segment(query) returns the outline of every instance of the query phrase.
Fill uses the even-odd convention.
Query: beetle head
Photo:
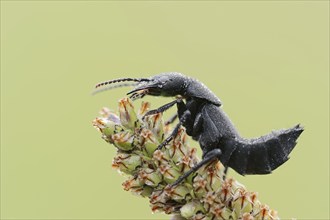
[[[133,100],[144,97],[145,95],[160,96],[170,96],[183,95],[184,92],[187,85],[187,77],[179,73],[172,72],[170,73],[164,73],[148,78],[124,78],[116,79],[99,83],[94,88],[99,89],[93,93],[97,93],[106,90],[127,86],[135,86],[134,89],[127,93]],[[126,83],[128,82],[134,82],[132,83]]]
[[[179,73],[173,72],[169,73],[163,73],[149,78],[149,81],[144,81],[138,84],[133,90],[126,94],[131,94],[131,97],[135,98],[136,97],[141,98],[145,95],[160,96],[170,96],[183,95],[184,92],[188,82],[186,77],[183,75]]]

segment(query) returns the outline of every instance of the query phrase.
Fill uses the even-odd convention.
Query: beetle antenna
[[[98,87],[104,86],[110,84],[122,82],[131,81],[135,82],[150,81],[150,79],[144,78],[118,78],[120,79],[116,79],[112,80],[99,83],[94,87],[96,88],[100,88]]]
[[[108,86],[104,86],[100,89],[94,91],[90,94],[94,95],[98,93],[113,89],[123,87],[127,87],[131,86],[132,87],[137,86],[138,83],[123,83],[125,84],[120,84]]]

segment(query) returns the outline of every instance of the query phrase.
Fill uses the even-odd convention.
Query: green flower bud
[[[193,147],[192,149],[185,154],[186,155],[181,155],[181,156],[176,164],[176,165],[181,172],[183,173],[189,171],[196,163],[195,157],[196,151],[195,147],[194,149]]]
[[[93,126],[102,133],[108,136],[112,135],[114,133],[115,129],[116,123],[112,122],[105,118],[97,118],[92,121]],[[106,129],[108,130],[105,130]]]
[[[126,151],[132,150],[137,144],[137,140],[136,140],[134,135],[131,133],[132,132],[127,130],[113,135],[112,134],[112,139],[115,146],[121,150]]]
[[[260,205],[259,210],[255,209],[252,214],[255,218],[256,219],[261,219],[268,220],[279,219],[278,215],[277,217],[277,212],[272,210],[270,210],[269,206],[265,205]]]
[[[159,144],[159,143],[151,131],[146,129],[142,129],[140,134],[142,138],[141,137],[141,141],[140,145],[142,146],[141,150],[142,149],[146,156],[152,157],[152,156]]]
[[[95,118],[97,119],[93,120],[93,126],[97,129],[102,133],[102,137],[105,141],[109,143],[113,143],[112,135],[115,133],[121,132],[124,131],[124,128],[117,122],[112,121],[106,118]]]
[[[156,150],[153,154],[153,159],[158,166],[165,165],[171,164],[170,163],[170,158],[167,153],[160,150]]]
[[[162,180],[162,176],[159,172],[149,168],[146,168],[142,170],[138,173],[138,176],[145,184],[149,186],[154,187],[158,186],[158,185]]]
[[[141,192],[143,190],[144,182],[138,178],[134,177],[131,177],[131,178],[125,181],[122,185],[124,189],[124,190],[129,191],[129,190],[133,192]]]
[[[106,109],[105,107],[101,109],[100,114],[102,117],[117,124],[118,124],[122,123],[120,122],[120,118],[117,115],[107,108]]]
[[[164,137],[164,129],[163,131],[164,124],[162,118],[162,113],[157,113],[159,114],[156,114],[148,116],[146,122],[147,120],[148,129],[153,132],[154,135],[159,143],[160,143],[163,141]]]
[[[137,117],[136,112],[135,114],[134,108],[130,99],[126,98],[125,98],[119,101],[119,111],[121,124],[125,127],[129,129],[133,130],[136,128],[140,127],[141,124]]]
[[[175,164],[176,164],[180,165],[182,162],[182,157],[187,154],[185,147],[183,144],[179,144],[175,145],[174,144],[166,146],[166,150],[165,150],[168,154],[171,159],[171,161]]]
[[[151,209],[153,213],[159,212],[163,212],[164,211],[163,207],[164,209],[164,205],[159,203],[155,204],[151,204]]]
[[[233,183],[232,179],[227,179],[223,182],[220,192],[220,199],[222,203],[227,204],[232,200],[232,181]]]
[[[145,185],[143,181],[138,178],[134,177],[135,178],[131,178],[123,183],[124,190],[129,191],[130,191],[135,194],[144,197],[149,197],[153,191],[153,188]]]
[[[200,175],[197,175],[193,180],[193,184],[195,196],[198,198],[203,198],[204,195],[208,192],[206,186],[208,184],[206,179]]]
[[[216,204],[214,205],[210,208],[210,212],[214,215],[216,219],[226,220],[229,219],[236,219],[231,217],[233,217],[232,212],[231,210],[222,204]]]
[[[252,210],[253,206],[252,202],[250,198],[250,194],[245,189],[241,189],[236,192],[233,197],[233,203],[232,205],[235,211],[236,215],[236,216],[240,216],[244,213],[250,213]]]
[[[207,192],[204,196],[204,198],[202,199],[204,206],[205,210],[208,210],[209,211],[215,204],[219,204],[218,197],[220,196],[215,192],[210,191],[212,192]]]
[[[169,199],[168,195],[162,190],[156,190],[151,194],[150,198],[150,202],[151,206],[153,212],[160,211],[164,211],[164,207],[166,206],[166,203]]]
[[[221,165],[220,162],[216,161],[212,163],[209,165],[211,166],[207,166],[206,173],[206,179],[208,183],[207,186],[206,186],[209,191],[215,191],[219,189],[221,187],[222,183],[222,176],[220,170]]]
[[[171,205],[169,204],[165,206],[164,205],[163,209],[166,215],[167,214],[171,214],[177,211],[180,207],[180,205],[176,204],[178,205]]]
[[[257,192],[250,192],[250,198],[253,205],[254,205],[258,202],[259,202],[257,199]]]
[[[154,189],[154,188],[149,186],[145,186],[144,185],[143,190],[140,191],[139,194],[140,195],[143,197],[149,197],[152,193]]]
[[[150,202],[153,204],[160,203],[165,203],[168,198],[168,197],[164,191],[160,190],[155,190],[157,191],[154,191],[150,198]]]
[[[178,185],[174,187],[167,187],[165,188],[165,192],[171,199],[179,202],[185,200],[186,196],[190,193],[190,191],[187,186],[182,185]]]
[[[116,168],[123,172],[128,174],[132,174],[136,172],[136,168],[142,165],[142,161],[140,156],[132,154],[119,153],[121,154],[117,154],[113,161],[112,167]]]
[[[221,167],[222,169],[222,165],[217,161],[214,161],[202,167],[198,172],[197,176],[194,178],[193,183],[194,190],[196,197],[200,198],[204,197],[207,192],[215,192],[219,191],[222,185],[222,176],[220,170]]]
[[[141,105],[138,112],[138,116],[141,116],[141,118],[146,114],[150,107],[150,103],[148,102],[144,102],[144,100],[141,104]]]
[[[175,182],[175,181],[183,174],[176,169],[176,168],[169,165],[160,165],[159,170],[161,174],[162,174],[164,179],[166,183],[170,184]]]
[[[187,143],[187,136],[185,132],[185,128],[184,127],[180,127],[180,129],[179,129],[177,134],[173,141],[173,145],[177,145],[179,144],[186,145]],[[185,149],[187,149],[186,147]]]
[[[205,211],[202,204],[198,201],[200,200],[194,200],[190,202],[185,204],[185,205],[181,207],[180,212],[183,217],[188,219],[189,218],[193,217],[195,215],[200,211],[204,213]]]

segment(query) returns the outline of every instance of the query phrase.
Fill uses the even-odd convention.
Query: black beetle
[[[206,86],[197,80],[175,72],[164,73],[148,78],[125,78],[108,81],[97,84],[96,88],[109,84],[118,83],[129,81],[134,82],[135,89],[126,94],[130,94],[132,99],[143,98],[145,95],[177,97],[175,100],[157,109],[147,112],[145,116],[165,111],[176,104],[178,109],[177,114],[179,122],[171,134],[158,148],[159,150],[175,137],[181,125],[185,127],[186,133],[199,143],[203,152],[202,161],[196,165],[172,184],[172,187],[176,185],[205,164],[215,159],[219,159],[224,166],[226,172],[228,167],[232,168],[238,173],[242,175],[249,174],[268,174],[288,160],[290,153],[296,145],[296,140],[303,131],[303,129],[299,124],[289,129],[274,131],[267,135],[252,139],[246,139],[241,137],[228,117],[220,107],[222,104],[218,97],[211,92]],[[131,85],[133,84],[119,84],[109,88]]]

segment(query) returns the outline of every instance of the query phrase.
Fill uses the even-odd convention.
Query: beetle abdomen
[[[289,155],[295,146],[296,145],[296,141],[299,136],[303,131],[303,128],[299,125],[292,128],[284,130],[275,131],[269,134],[258,138],[252,139],[239,139],[234,141],[235,145],[237,146],[235,151],[232,154],[227,165],[242,175],[249,174],[266,174],[270,173],[278,167],[289,159]]]

